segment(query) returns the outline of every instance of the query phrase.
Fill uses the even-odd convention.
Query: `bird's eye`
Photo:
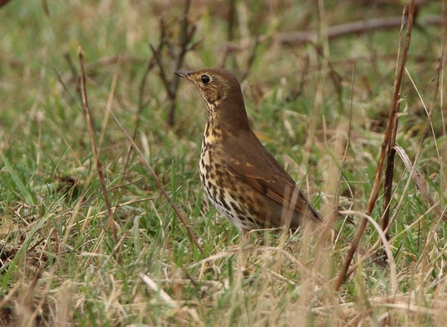
[[[207,75],[202,75],[201,78],[202,83],[206,84],[210,82],[210,77]]]

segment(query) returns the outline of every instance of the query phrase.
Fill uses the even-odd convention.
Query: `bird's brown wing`
[[[297,212],[301,213],[318,221],[322,220],[318,213],[314,210],[305,196],[290,176],[270,154],[264,147],[251,130],[244,137],[244,144],[237,142],[230,138],[224,143],[225,151],[227,155],[227,168],[230,173],[236,176],[253,188],[283,206],[287,206]]]

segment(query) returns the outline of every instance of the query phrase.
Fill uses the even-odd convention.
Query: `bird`
[[[199,163],[201,184],[211,203],[216,207],[217,211],[234,224],[244,235],[253,230],[259,230],[276,228],[294,231],[300,226],[310,226],[314,229],[322,223],[323,219],[310,203],[303,192],[291,177],[263,145],[250,127],[240,83],[235,76],[226,70],[219,68],[210,68],[194,71],[178,70],[173,73],[193,83],[207,104],[207,122],[203,133],[201,152]]]

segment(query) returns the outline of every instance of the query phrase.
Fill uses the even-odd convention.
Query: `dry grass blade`
[[[398,66],[395,79],[393,102],[389,117],[386,131],[376,172],[372,191],[370,195],[366,212],[366,215],[370,215],[373,209],[379,193],[381,182],[383,168],[383,164],[385,157],[385,153],[390,154],[390,140],[394,134],[394,138],[393,145],[395,142],[395,130],[397,122],[397,112],[401,85],[409,46],[410,42],[414,11],[414,0],[412,0],[408,8],[404,11],[403,22],[405,19],[405,12],[407,9],[408,11],[407,29],[403,53],[400,62],[398,60]],[[362,236],[367,225],[367,220],[363,219],[357,231],[356,236],[346,257],[342,268],[335,283],[334,287],[337,291],[348,277],[348,270],[354,255],[357,251]]]
[[[175,310],[178,310],[177,313],[182,313],[182,311],[186,311],[189,315],[195,322],[195,326],[202,326],[203,324],[195,309],[194,308],[190,308],[186,306],[181,306],[179,302],[172,299],[170,295],[167,293],[152,279],[146,274],[140,273],[139,276],[148,287],[159,294],[159,297],[166,303]]]
[[[161,299],[168,304],[174,308],[179,308],[179,306],[178,302],[174,301],[164,290],[159,287],[155,281],[148,276],[142,273],[138,274],[147,286],[148,285],[151,289],[159,294]]]
[[[155,172],[152,168],[150,164],[145,157],[132,138],[127,132],[123,126],[112,112],[110,114],[113,119],[114,119],[116,123],[128,140],[133,148],[140,158],[153,177],[160,191],[164,196],[176,213],[181,222],[185,227],[192,242],[196,245],[200,252],[204,252],[202,248],[196,237],[188,225],[185,217],[173,202],[171,198],[163,186],[163,185]]]
[[[16,282],[6,295],[0,301],[0,308],[3,308],[8,302],[9,301],[14,298],[14,296],[20,288],[21,286],[22,288],[22,281],[17,281],[19,282]]]
[[[93,125],[91,119],[87,96],[86,85],[86,80],[84,66],[84,57],[81,46],[78,49],[78,53],[80,64],[81,72],[80,81],[82,100],[82,105],[90,138],[92,150],[94,157],[96,165],[99,180],[100,180],[101,187],[104,197],[105,203],[107,208],[108,216],[107,225],[112,232],[115,243],[118,243],[118,239],[117,232],[113,215],[109,199],[102,166],[99,156],[94,135]]]
[[[387,256],[390,268],[391,281],[392,293],[393,297],[397,293],[398,287],[397,279],[396,264],[394,260],[393,254],[391,250],[391,247],[388,241],[385,233],[374,219],[370,216],[364,213],[357,211],[351,210],[350,210],[340,212],[346,215],[356,215],[362,217],[365,221],[369,221],[373,226],[378,233],[379,237],[382,241],[385,252]],[[354,270],[352,270],[346,275],[350,275]]]
[[[395,146],[394,148],[401,158],[416,185],[423,196],[433,209],[436,213],[438,215],[447,223],[447,217],[446,212],[443,212],[439,206],[434,200],[429,193],[426,186],[426,182],[422,174],[417,171],[411,162],[408,156],[403,148],[399,146]]]

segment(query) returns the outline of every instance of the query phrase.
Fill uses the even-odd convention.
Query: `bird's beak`
[[[178,71],[173,72],[177,75],[185,79],[190,80],[191,76],[190,78],[190,72],[185,70],[176,70]]]

